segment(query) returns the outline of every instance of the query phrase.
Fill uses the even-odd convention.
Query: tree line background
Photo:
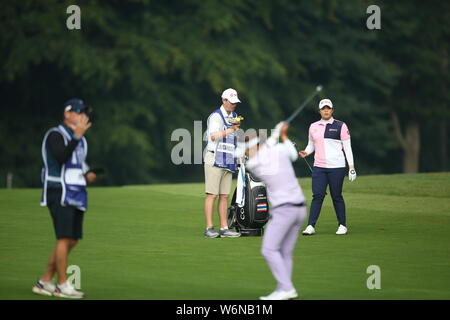
[[[173,165],[170,157],[172,148],[178,143],[170,140],[172,130],[183,127],[193,132],[193,121],[202,119],[204,131],[208,115],[220,105],[220,92],[229,87],[237,88],[241,101],[237,112],[245,117],[241,128],[271,128],[292,113],[319,83],[325,88],[292,124],[290,134],[300,149],[306,146],[309,123],[319,120],[316,103],[323,97],[331,98],[335,106],[335,118],[346,122],[350,128],[357,174],[383,174],[407,172],[449,171],[449,63],[450,5],[449,1],[277,0],[168,0],[101,1],[11,0],[2,2],[0,13],[1,34],[0,81],[0,186],[4,187],[7,172],[14,173],[14,187],[40,187],[41,145],[44,132],[62,120],[63,103],[71,97],[80,97],[94,108],[93,125],[87,134],[90,166],[106,168],[106,174],[96,183],[103,185],[141,184],[167,182],[203,181],[203,165]],[[68,30],[66,7],[76,3],[81,9],[81,30]],[[368,30],[366,8],[373,3],[381,8],[381,30]],[[298,161],[295,168],[299,176],[309,175],[305,162]]]

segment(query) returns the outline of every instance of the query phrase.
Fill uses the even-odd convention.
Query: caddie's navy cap
[[[84,101],[80,99],[76,98],[73,98],[69,100],[64,104],[64,110],[67,111],[74,111],[78,113],[82,113],[83,112],[88,113],[92,111],[92,109],[84,103]]]

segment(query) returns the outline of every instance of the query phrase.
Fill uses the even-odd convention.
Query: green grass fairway
[[[85,217],[84,238],[70,257],[69,263],[80,266],[82,289],[90,299],[254,299],[273,291],[275,282],[260,252],[261,238],[204,239],[203,184],[169,184],[167,185],[131,186],[116,188],[93,188],[89,190],[90,208]],[[346,201],[349,235],[336,236],[337,223],[330,196],[326,198],[316,230],[317,234],[309,237],[301,236],[295,250],[294,281],[301,299],[450,299],[450,173],[434,174],[361,176],[353,183],[345,182],[344,195]],[[0,194],[0,299],[52,299],[31,294],[31,287],[43,272],[54,243],[53,228],[48,210],[39,206],[40,189],[1,189]],[[366,271],[369,265],[378,265],[381,269],[381,290],[369,290],[365,284],[369,276]],[[309,203],[311,198],[311,180],[299,179]],[[218,225],[218,218],[216,214],[213,221]]]

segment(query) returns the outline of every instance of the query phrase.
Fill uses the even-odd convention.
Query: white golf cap
[[[322,99],[319,103],[319,109],[321,109],[326,106],[330,106],[328,107],[333,108],[333,105],[330,99]]]
[[[237,92],[237,91],[231,88],[229,88],[224,91],[223,92],[221,97],[224,99],[226,99],[232,103],[239,103],[241,102],[238,97]]]

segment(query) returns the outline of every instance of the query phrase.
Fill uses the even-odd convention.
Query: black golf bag
[[[265,185],[250,174],[251,173],[245,172],[245,185],[244,189],[245,195],[245,203],[243,207],[239,207],[236,201],[238,187],[234,192],[231,203],[231,205],[228,209],[228,225],[229,229],[236,228],[237,231],[241,233],[241,236],[261,236],[263,233],[263,229],[269,218],[269,209]]]

